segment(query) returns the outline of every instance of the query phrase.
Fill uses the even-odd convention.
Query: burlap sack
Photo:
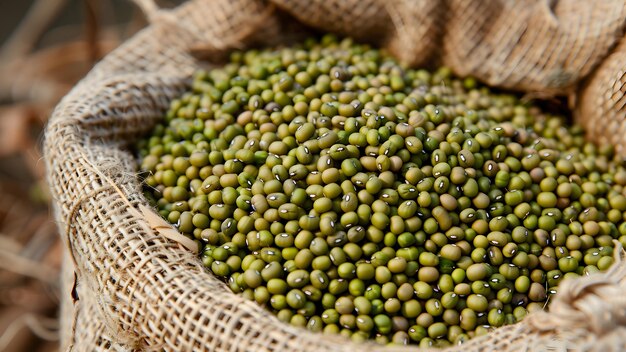
[[[148,219],[155,215],[138,209],[146,203],[135,175],[135,160],[127,148],[162,116],[170,100],[183,92],[191,74],[198,64],[191,52],[217,59],[230,49],[287,42],[310,28],[349,35],[390,49],[399,58],[415,66],[445,64],[461,75],[472,74],[488,84],[522,91],[541,96],[567,95],[577,120],[586,126],[590,139],[615,145],[626,156],[626,41],[624,37],[626,2],[621,0],[508,1],[436,0],[216,0],[194,1],[171,11],[160,10],[150,1],[140,1],[152,24],[109,55],[63,99],[53,114],[46,132],[45,151],[56,219],[68,249],[65,263],[62,348],[74,350],[93,350],[330,351],[413,350],[417,347],[382,347],[373,343],[356,345],[340,337],[315,334],[281,323],[263,308],[234,294],[203,267],[195,255],[175,241],[177,237]],[[505,327],[448,351],[573,350],[626,351],[626,264],[619,260],[610,272],[564,283],[551,304],[551,313],[533,314],[519,324]]]

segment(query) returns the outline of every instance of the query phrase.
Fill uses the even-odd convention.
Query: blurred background
[[[45,169],[41,149],[45,124],[53,108],[60,99],[101,57],[147,24],[141,12],[130,0],[0,0],[0,351],[58,351],[58,304],[60,300],[58,282],[62,244],[48,204],[50,200],[45,179]],[[170,7],[182,1],[158,1],[161,6]]]

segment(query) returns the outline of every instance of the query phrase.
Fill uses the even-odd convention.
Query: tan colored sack
[[[184,92],[189,77],[198,64],[191,52],[215,59],[234,48],[285,43],[304,34],[305,26],[346,35],[387,48],[399,58],[414,65],[448,65],[459,75],[473,75],[490,85],[522,91],[541,96],[566,95],[578,121],[586,127],[590,138],[601,143],[613,143],[626,157],[626,0],[519,0],[444,0],[197,0],[170,11],[157,9],[151,0],[140,1],[152,24],[110,54],[60,102],[51,119],[46,134],[45,148],[48,177],[54,201],[56,219],[68,250],[65,262],[62,348],[83,351],[105,350],[318,351],[369,351],[416,350],[416,347],[385,347],[371,343],[357,345],[338,336],[322,336],[282,323],[265,309],[235,294],[207,271],[192,252],[155,230],[149,215],[138,210],[146,203],[135,175],[135,160],[127,148],[143,133],[147,132],[163,114],[170,100]],[[626,351],[626,262],[619,260],[609,272],[563,283],[551,304],[551,313],[532,314],[519,324],[503,327],[447,351],[577,350]]]

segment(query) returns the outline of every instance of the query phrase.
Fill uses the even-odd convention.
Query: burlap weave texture
[[[135,160],[128,148],[157,122],[172,100],[186,89],[191,73],[200,65],[196,57],[217,58],[233,49],[286,43],[313,29],[333,32],[387,48],[400,59],[414,66],[448,65],[459,75],[472,75],[490,85],[542,96],[567,95],[576,119],[584,125],[591,140],[615,144],[622,155],[626,155],[626,0],[507,1],[445,0],[195,0],[171,11],[158,10],[151,1],[140,1],[152,24],[106,57],[59,103],[46,130],[45,154],[56,219],[69,251],[65,261],[62,348],[81,351],[111,350],[310,351],[414,351],[417,347],[383,347],[372,343],[356,345],[340,337],[313,334],[283,323],[259,306],[234,294],[204,268],[194,254],[156,232],[138,209],[140,204],[147,204],[135,175]],[[626,351],[626,263],[620,261],[610,272],[564,283],[552,303],[551,313],[533,314],[519,324],[502,328],[448,351],[578,350]]]

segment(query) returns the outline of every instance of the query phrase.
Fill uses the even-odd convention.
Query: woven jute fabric
[[[151,0],[138,1],[149,17],[150,25],[106,57],[57,106],[46,130],[45,155],[56,220],[67,248],[63,277],[62,348],[80,351],[114,350],[307,351],[415,351],[417,347],[384,347],[373,343],[355,344],[339,336],[318,335],[283,323],[262,307],[235,294],[203,267],[196,255],[156,229],[144,210],[147,204],[136,176],[136,161],[130,147],[162,117],[171,100],[186,91],[192,71],[206,63],[197,57],[218,60],[231,50],[288,43],[312,32],[333,32],[384,47],[401,60],[413,66],[447,65],[459,75],[472,75],[490,85],[542,97],[567,96],[576,120],[586,127],[590,140],[614,144],[622,155],[626,155],[626,0],[500,1],[450,0],[194,0],[172,10],[159,10]],[[499,329],[446,351],[580,350],[597,351],[626,351],[626,265],[618,252],[617,262],[609,272],[564,282],[550,304],[550,313],[533,313],[520,323]]]

